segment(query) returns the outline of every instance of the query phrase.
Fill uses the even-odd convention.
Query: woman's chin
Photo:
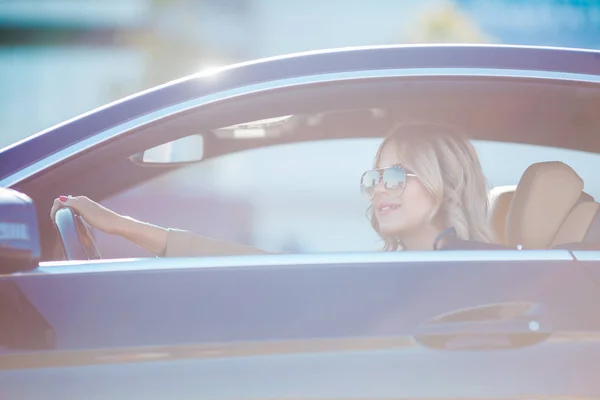
[[[382,223],[380,222],[378,227],[379,229],[379,234],[383,237],[396,237],[400,236],[407,231],[405,230],[403,226],[401,226],[397,225],[399,224],[390,224]]]

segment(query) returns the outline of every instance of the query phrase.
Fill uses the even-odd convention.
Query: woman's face
[[[373,211],[379,227],[380,236],[405,236],[418,233],[431,224],[430,217],[435,206],[435,202],[433,196],[417,177],[408,175],[404,190],[400,189],[387,190],[382,182],[376,185],[373,192]],[[382,149],[377,167],[380,168],[393,165],[403,165],[396,146],[393,142],[388,142]]]

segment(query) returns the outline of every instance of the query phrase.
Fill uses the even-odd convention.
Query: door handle
[[[548,315],[544,307],[537,303],[525,302],[508,302],[491,304],[458,310],[438,316],[425,323],[418,326],[413,335],[414,339],[422,345],[431,348],[443,350],[482,350],[515,348],[535,345],[544,341],[551,335],[552,329]]]

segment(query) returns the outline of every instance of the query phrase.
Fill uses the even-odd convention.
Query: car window
[[[491,187],[516,184],[527,167],[534,163],[546,161],[561,161],[572,167],[582,178],[585,184],[584,190],[596,199],[600,199],[600,182],[597,176],[597,172],[600,167],[600,154],[566,149],[524,144],[487,141],[472,141],[479,155],[485,175]]]
[[[361,195],[358,185],[361,173],[370,167],[381,139],[338,139],[332,140],[280,145],[240,152],[208,160],[170,173],[108,199],[102,203],[120,213],[163,226],[190,230],[199,234],[253,245],[268,251],[283,252],[369,251],[381,249],[381,244],[366,218],[367,201]],[[516,184],[527,167],[535,162],[559,160],[571,165],[584,179],[586,192],[600,199],[600,187],[593,174],[600,169],[600,155],[556,148],[509,143],[474,141],[490,188],[501,185]],[[149,256],[143,250],[123,239],[95,232],[98,245],[104,257]]]

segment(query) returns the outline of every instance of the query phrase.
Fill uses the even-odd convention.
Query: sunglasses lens
[[[378,183],[380,178],[380,176],[378,172],[374,170],[371,170],[364,173],[361,179],[361,192],[368,194],[372,194],[373,190]]]
[[[383,180],[384,186],[387,190],[402,189],[406,182],[406,173],[404,169],[400,167],[391,167],[386,169],[383,173]]]

